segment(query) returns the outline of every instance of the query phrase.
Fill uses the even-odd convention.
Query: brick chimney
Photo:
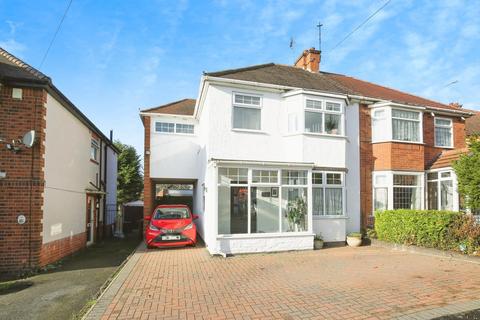
[[[315,73],[319,72],[320,69],[321,51],[317,50],[313,47],[311,48],[303,51],[303,52],[299,57],[293,66]]]

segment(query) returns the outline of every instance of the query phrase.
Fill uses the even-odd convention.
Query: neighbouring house
[[[116,212],[117,157],[118,149],[112,144],[112,139],[107,137],[66,97],[53,84],[50,78],[4,50],[0,49],[0,235],[0,274],[15,273],[49,264],[111,234]],[[26,132],[35,137],[32,147],[25,145],[20,140]]]
[[[372,223],[374,210],[407,208],[459,210],[459,202],[455,175],[448,161],[442,161],[442,153],[465,148],[465,119],[472,114],[458,107],[437,102],[344,75],[320,71],[321,52],[312,48],[303,52],[292,67],[273,63],[203,74],[197,99],[186,99],[141,111],[140,115],[145,129],[144,202],[144,215],[149,215],[158,202],[155,196],[156,184],[193,184],[193,212],[199,215],[198,229],[210,253],[215,254],[312,249],[314,234],[320,234],[326,242],[344,241],[348,232],[358,231]]]

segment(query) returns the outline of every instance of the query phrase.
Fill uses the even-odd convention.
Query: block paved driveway
[[[480,307],[480,265],[463,261],[409,253],[371,246],[356,248],[342,247],[312,251],[242,255],[226,258],[210,256],[204,247],[158,250],[147,250],[141,247],[128,264],[88,318],[115,319],[348,319],[387,319],[401,317],[421,319]]]

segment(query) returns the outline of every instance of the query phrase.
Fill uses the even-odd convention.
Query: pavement
[[[310,251],[239,255],[226,258],[210,256],[205,248],[149,249],[141,246],[85,319],[312,319],[428,319],[465,312],[480,308],[480,264],[450,258],[409,253],[374,246],[329,248],[316,251]]]
[[[80,313],[86,304],[93,303],[92,299],[108,278],[113,274],[126,258],[137,246],[140,241],[137,236],[132,236],[123,240],[113,239],[90,247],[64,260],[59,267],[49,272],[43,273],[18,282],[20,286],[13,285],[14,290],[6,290],[0,291],[0,320],[20,319],[39,320],[73,319],[78,318]],[[22,288],[23,283],[29,284]]]

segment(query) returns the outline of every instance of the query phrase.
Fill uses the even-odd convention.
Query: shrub
[[[452,230],[457,227],[458,221],[463,214],[457,212],[447,211],[421,210],[409,210],[403,209],[401,210],[389,210],[375,213],[375,230],[379,240],[409,245],[415,245],[448,250],[453,249],[457,246],[460,235]]]
[[[462,214],[456,219],[451,226],[447,235],[449,240],[455,247],[451,249],[460,251],[467,254],[479,254],[480,248],[480,226],[471,215],[464,215]]]

